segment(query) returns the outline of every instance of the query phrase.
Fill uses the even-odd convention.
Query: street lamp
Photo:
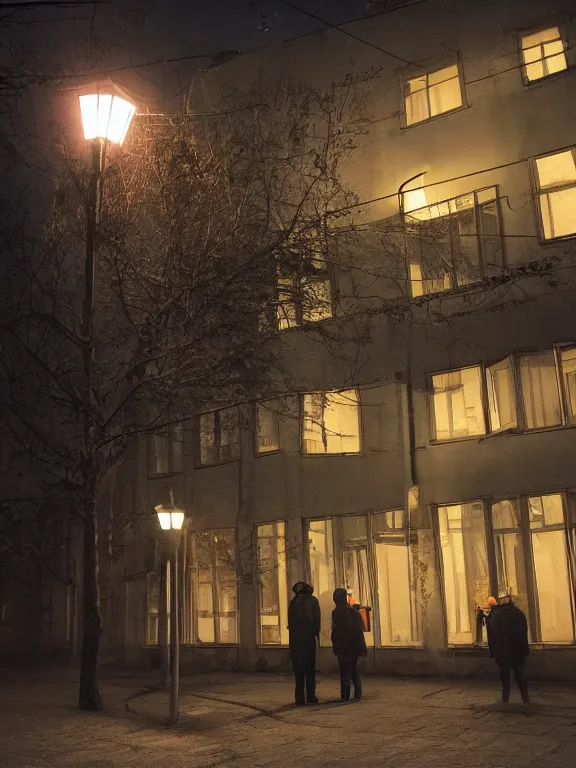
[[[170,591],[170,679],[169,724],[178,724],[179,714],[180,639],[179,614],[179,545],[185,516],[184,511],[175,506],[174,495],[170,488],[170,504],[166,506],[161,504],[156,506],[155,509],[161,529],[167,532],[171,539],[170,574],[171,578]]]
[[[82,446],[84,479],[88,484],[94,476],[96,423],[93,415],[96,411],[93,389],[95,350],[94,330],[95,244],[103,187],[105,151],[109,142],[121,144],[125,138],[136,108],[123,91],[109,85],[84,90],[78,97],[85,138],[91,142],[92,170],[88,189],[86,231],[86,245],[84,259],[84,289],[82,299],[82,371],[81,396],[84,400]],[[97,564],[98,541],[96,516],[93,504],[87,504],[83,522],[83,614],[84,634],[80,683],[79,703],[80,709],[101,709],[96,676],[100,623],[98,603]]]

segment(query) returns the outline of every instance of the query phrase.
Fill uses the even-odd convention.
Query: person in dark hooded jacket
[[[499,667],[502,685],[502,702],[508,702],[510,695],[510,674],[513,670],[524,703],[529,703],[528,687],[525,670],[525,659],[529,653],[527,620],[523,612],[513,603],[511,598],[507,598],[506,602],[500,602],[494,605],[486,619],[486,624],[490,654],[496,661]]]
[[[348,605],[348,597],[347,590],[339,587],[332,595],[336,606],[332,613],[332,640],[333,650],[338,659],[340,671],[341,697],[344,702],[350,700],[351,684],[354,684],[354,698],[359,701],[362,696],[362,685],[357,669],[358,657],[367,655],[367,649],[364,634],[364,627],[362,619],[358,611]]]
[[[316,647],[320,632],[321,616],[319,601],[313,594],[313,587],[304,582],[297,582],[293,587],[294,597],[289,604],[288,615],[289,642],[292,664],[295,676],[295,703],[299,705],[318,702],[315,692],[316,686]]]

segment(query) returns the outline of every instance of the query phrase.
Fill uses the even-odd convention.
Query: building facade
[[[410,308],[410,322],[386,311],[370,313],[370,338],[353,364],[313,342],[300,327],[310,322],[338,324],[338,274],[318,269],[314,279],[320,310],[309,317],[280,283],[278,327],[290,339],[297,389],[274,400],[210,410],[162,435],[141,440],[122,468],[114,503],[141,521],[114,553],[109,567],[104,645],[108,653],[138,660],[153,654],[165,638],[168,573],[152,510],[173,492],[188,516],[182,542],[182,608],[183,666],[288,669],[287,610],[293,582],[304,578],[313,584],[322,608],[320,669],[331,670],[330,625],[333,589],[345,585],[369,614],[367,670],[404,674],[493,674],[476,609],[489,595],[510,594],[528,616],[532,653],[531,674],[548,678],[572,676],[575,655],[576,537],[576,326],[573,284],[576,229],[575,27],[568,2],[494,2],[464,5],[453,0],[432,0],[394,4],[378,15],[243,56],[206,74],[204,89],[207,94],[286,71],[321,84],[371,70],[372,111],[366,136],[346,172],[359,197],[362,221],[376,232],[404,228],[403,269],[378,283],[384,298]]]

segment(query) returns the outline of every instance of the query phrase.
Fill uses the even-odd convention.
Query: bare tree
[[[282,388],[283,346],[276,343],[279,319],[288,304],[299,307],[293,322],[313,321],[319,305],[333,302],[319,287],[324,266],[353,260],[354,224],[337,230],[326,215],[333,208],[349,205],[356,200],[340,179],[339,165],[354,152],[356,137],[363,131],[364,79],[344,82],[321,94],[305,84],[285,79],[275,88],[259,88],[225,103],[222,116],[199,125],[186,106],[178,116],[138,118],[126,152],[108,158],[98,233],[94,315],[86,324],[85,231],[90,179],[83,162],[62,146],[60,160],[61,173],[49,224],[39,236],[17,230],[18,259],[11,261],[18,279],[2,318],[4,351],[0,364],[10,395],[2,407],[21,455],[43,469],[41,493],[61,499],[63,509],[74,511],[83,526],[83,642],[79,706],[93,711],[101,708],[97,671],[102,624],[98,570],[99,501],[111,472],[137,435],[160,433],[170,424],[191,418],[201,405],[225,404],[264,396]],[[329,345],[337,340],[334,329],[322,341]]]

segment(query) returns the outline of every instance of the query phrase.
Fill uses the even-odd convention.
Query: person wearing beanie
[[[292,664],[295,677],[295,703],[299,706],[309,703],[317,703],[315,674],[316,668],[316,648],[320,632],[321,616],[319,601],[313,594],[313,587],[305,582],[301,581],[293,585],[294,598],[290,602],[288,613],[289,645]]]
[[[332,640],[333,650],[338,659],[340,671],[341,697],[343,701],[349,701],[351,692],[351,685],[354,685],[354,698],[359,701],[362,696],[362,685],[357,669],[358,657],[367,655],[367,649],[364,634],[364,626],[360,613],[348,604],[348,594],[346,589],[338,587],[333,594],[335,608],[332,613]]]

